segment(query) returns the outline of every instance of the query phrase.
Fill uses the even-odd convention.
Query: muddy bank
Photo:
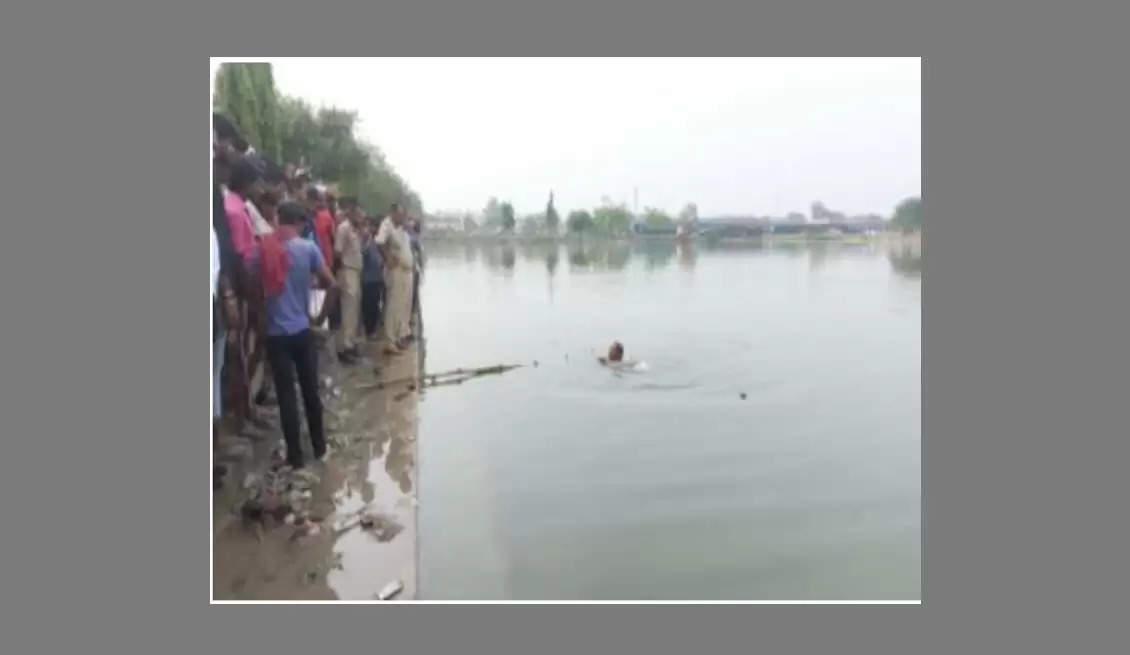
[[[417,347],[391,359],[379,355],[370,343],[360,363],[349,367],[339,366],[325,346],[319,356],[329,455],[323,464],[310,459],[303,477],[283,469],[274,474],[281,439],[276,406],[265,412],[272,427],[257,431],[251,439],[223,436],[215,458],[230,469],[223,488],[213,496],[213,599],[371,600],[400,586],[395,600],[415,599],[417,587],[416,526],[417,392],[404,393],[408,384],[372,384],[417,377],[421,361]],[[303,445],[309,449],[303,417]]]

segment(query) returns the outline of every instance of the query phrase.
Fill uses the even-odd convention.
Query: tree
[[[896,208],[892,220],[892,224],[904,232],[911,232],[921,229],[923,221],[923,205],[921,199],[917,197],[913,197],[903,200]]]
[[[515,215],[513,206],[508,202],[503,202],[500,207],[502,229],[507,232],[513,232],[515,225]]]
[[[501,226],[503,220],[501,206],[497,198],[491,197],[488,201],[483,213],[484,224],[488,226]]]
[[[278,125],[278,95],[274,84],[271,63],[225,63],[220,66],[215,78],[215,99],[216,109],[227,116],[239,128],[250,144],[267,157],[277,159],[281,153]]]
[[[279,156],[283,162],[288,162],[303,166],[308,165],[310,155],[316,147],[315,135],[319,132],[313,110],[300,99],[285,97],[279,99],[278,110],[280,141],[281,150]]]
[[[556,234],[560,222],[558,214],[554,206],[553,197],[553,193],[551,190],[545,216],[545,222],[548,229],[551,234]]]
[[[609,235],[617,235],[626,233],[630,228],[632,220],[632,215],[624,204],[614,205],[607,203],[593,211],[593,219],[597,230]]]
[[[573,210],[568,216],[566,221],[567,231],[578,234],[588,231],[591,231],[594,227],[594,220],[588,211],[580,210]]]
[[[257,151],[279,163],[292,163],[308,167],[314,178],[338,186],[343,195],[356,195],[366,209],[382,213],[394,202],[400,202],[411,214],[423,214],[422,201],[387,161],[379,148],[357,137],[356,130],[358,119],[354,112],[335,108],[326,108],[315,111],[302,100],[279,95],[275,88],[270,64],[262,63],[246,64],[222,64],[216,76],[216,107],[237,125]]]

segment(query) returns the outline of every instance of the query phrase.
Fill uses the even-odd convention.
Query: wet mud
[[[417,402],[423,347],[415,345],[401,355],[386,357],[371,343],[364,345],[364,357],[354,366],[342,366],[332,357],[331,344],[323,344],[318,361],[329,453],[324,463],[313,460],[303,418],[302,439],[309,463],[299,476],[282,466],[277,406],[263,412],[270,426],[242,436],[223,436],[214,457],[230,469],[222,489],[213,493],[213,598],[217,600],[338,600],[415,599],[417,594]]]

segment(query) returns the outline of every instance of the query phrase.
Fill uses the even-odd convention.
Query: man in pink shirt
[[[261,293],[261,285],[250,272],[256,245],[255,227],[247,208],[247,201],[258,198],[262,185],[262,174],[257,166],[247,158],[241,156],[233,162],[228,187],[224,193],[223,201],[233,249],[242,262],[241,270],[234,272],[233,279],[239,303],[239,321],[237,325],[228,326],[230,347],[227,356],[231,364],[231,390],[237,432],[241,432],[247,421],[258,422],[251,408],[248,361],[253,339],[262,339],[261,335],[255,335],[254,327],[249,320],[251,304]]]
[[[246,265],[249,261],[256,243],[254,224],[246,206],[248,201],[258,197],[262,184],[262,176],[258,168],[247,158],[240,158],[233,164],[228,191],[224,198],[224,205],[234,249]]]

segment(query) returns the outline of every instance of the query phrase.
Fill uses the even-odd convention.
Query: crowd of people
[[[213,184],[211,281],[213,308],[213,444],[226,420],[235,433],[245,433],[251,426],[267,430],[271,425],[259,417],[256,408],[277,401],[288,466],[299,468],[306,462],[299,439],[298,393],[302,397],[314,458],[324,458],[326,446],[318,384],[318,342],[313,330],[332,330],[337,358],[342,365],[353,366],[361,360],[363,342],[373,342],[377,353],[393,358],[412,346],[423,262],[419,220],[410,218],[401,203],[393,203],[384,218],[368,215],[356,197],[339,197],[335,187],[317,182],[309,171],[291,163],[281,165],[259,155],[234,124],[222,114],[213,114]],[[214,489],[222,486],[226,467],[214,465]]]

